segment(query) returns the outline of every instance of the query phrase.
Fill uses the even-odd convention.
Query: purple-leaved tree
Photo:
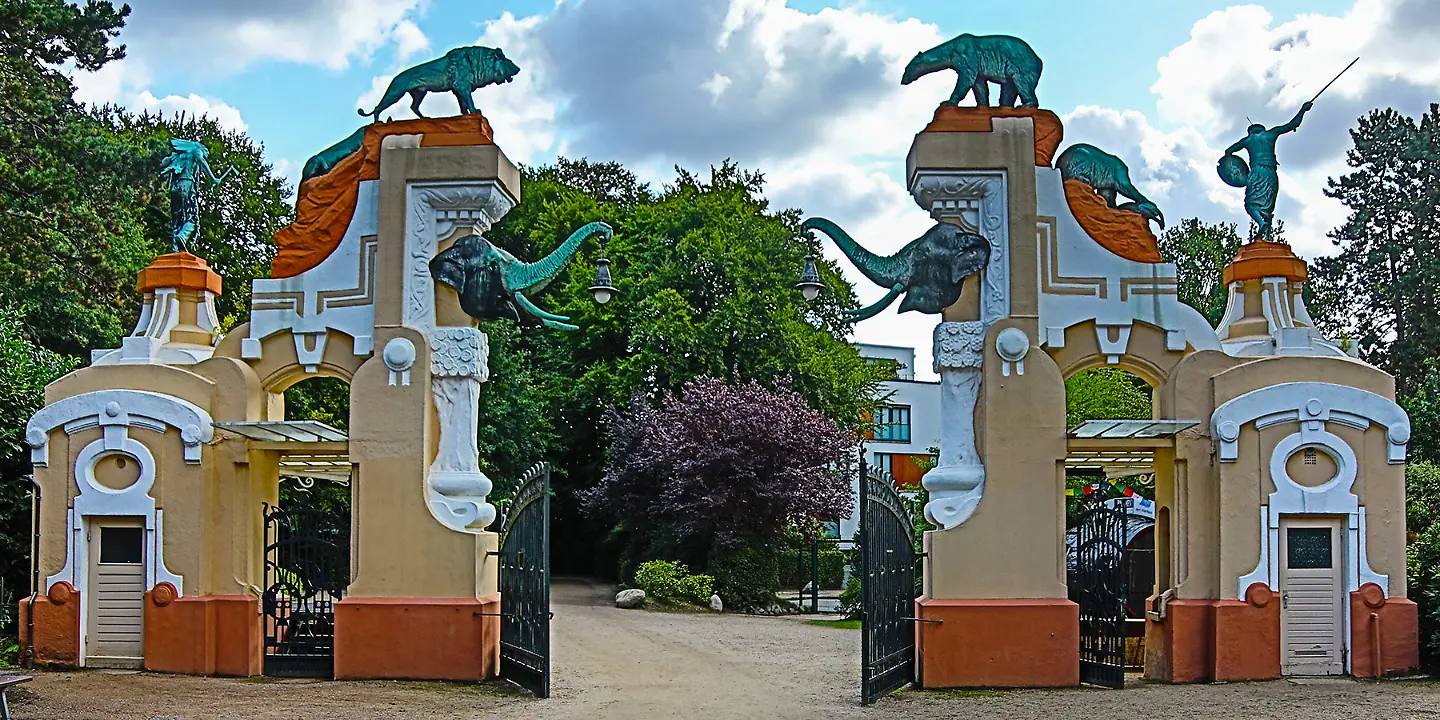
[[[813,527],[816,521],[835,521],[848,517],[853,506],[851,484],[856,468],[856,442],[852,434],[806,404],[801,396],[784,386],[771,390],[753,382],[731,384],[709,376],[686,382],[678,395],[664,395],[656,408],[638,397],[625,411],[610,411],[610,444],[604,478],[586,494],[594,509],[616,518],[633,531],[673,533],[676,543],[704,549],[716,542],[727,545],[780,540],[789,526]]]

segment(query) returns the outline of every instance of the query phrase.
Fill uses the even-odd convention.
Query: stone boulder
[[[709,608],[713,611],[718,612],[722,612],[724,608],[722,600],[718,594],[712,594],[712,595],[709,601]]]
[[[646,602],[646,593],[641,589],[636,588],[623,590],[617,593],[615,600],[616,607],[620,608],[631,609],[643,607]]]

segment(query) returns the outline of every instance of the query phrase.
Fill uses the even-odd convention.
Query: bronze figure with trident
[[[1222,180],[1233,187],[1245,187],[1245,210],[1257,227],[1256,238],[1272,240],[1274,211],[1278,193],[1278,164],[1276,156],[1276,144],[1280,135],[1296,130],[1316,99],[1358,61],[1357,57],[1309,101],[1303,104],[1297,115],[1285,124],[1269,128],[1257,123],[1249,126],[1247,136],[1228,147],[1218,165],[1218,172]],[[1234,154],[1242,149],[1246,150],[1250,160],[1249,164]]]

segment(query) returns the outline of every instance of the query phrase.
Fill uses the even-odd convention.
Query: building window
[[[935,458],[929,454],[891,453],[875,452],[873,466],[891,478],[896,488],[900,490],[913,490],[919,488],[921,479],[925,472],[925,467],[934,462]]]
[[[879,442],[898,442],[909,443],[911,438],[910,406],[877,406],[874,411],[875,425],[873,433],[873,440]]]

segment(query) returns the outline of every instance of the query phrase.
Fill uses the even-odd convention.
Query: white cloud
[[[242,119],[239,111],[226,103],[192,94],[183,97],[174,95],[158,98],[148,91],[141,91],[125,104],[132,110],[138,111],[146,110],[168,114],[182,112],[191,116],[208,116],[227,129],[242,132],[248,131],[248,126]]]
[[[1326,234],[1346,218],[1343,205],[1323,195],[1326,180],[1346,172],[1344,155],[1351,143],[1347,130],[1371,108],[1391,106],[1411,115],[1421,112],[1440,90],[1440,64],[1435,63],[1433,50],[1440,41],[1440,4],[1429,0],[1358,0],[1341,16],[1306,14],[1277,25],[1269,12],[1257,5],[1234,6],[1211,14],[1194,24],[1189,39],[1157,62],[1160,76],[1153,87],[1160,119],[1183,129],[1168,134],[1157,130],[1139,113],[1126,113],[1127,121],[1090,112],[1091,129],[1122,130],[1100,145],[1129,161],[1142,192],[1152,185],[1182,213],[1160,204],[1174,220],[1189,215],[1249,223],[1241,210],[1244,192],[1219,184],[1213,164],[1252,120],[1270,126],[1285,122],[1356,56],[1362,59],[1325,93],[1298,131],[1280,138],[1281,190],[1276,217],[1285,221],[1287,238],[1303,256],[1334,252]],[[1148,178],[1144,169],[1138,172],[1131,158],[1149,142],[1146,168],[1184,165],[1190,172]],[[1067,121],[1067,139],[1080,139]],[[1160,181],[1179,183],[1168,192]],[[1086,115],[1085,107],[1071,115]]]
[[[173,69],[179,63],[193,71],[213,75],[231,75],[259,62],[280,61],[318,65],[336,70],[346,68],[353,57],[365,57],[393,42],[400,61],[429,49],[429,40],[409,16],[423,8],[425,0],[275,0],[150,0],[135,4],[121,39],[127,46],[127,58],[110,63],[95,72],[72,72],[78,100],[92,104],[115,103],[137,110],[184,111],[210,115],[227,128],[246,129],[237,109],[221,101],[192,94],[156,96],[152,87],[157,69]]]
[[[701,84],[701,88],[710,94],[713,102],[717,102],[726,90],[732,83],[730,78],[718,72],[716,72],[710,79]]]
[[[344,69],[355,56],[365,57],[394,41],[402,54],[424,48],[429,42],[408,17],[425,6],[423,0],[251,0],[148,0],[136,3],[123,36],[133,55],[155,64],[181,58],[203,70],[219,73],[237,72],[256,62],[277,60]]]
[[[404,62],[419,53],[429,50],[430,45],[428,39],[416,24],[412,21],[407,19],[400,22],[396,25],[393,32],[397,47],[396,53],[399,61]]]

